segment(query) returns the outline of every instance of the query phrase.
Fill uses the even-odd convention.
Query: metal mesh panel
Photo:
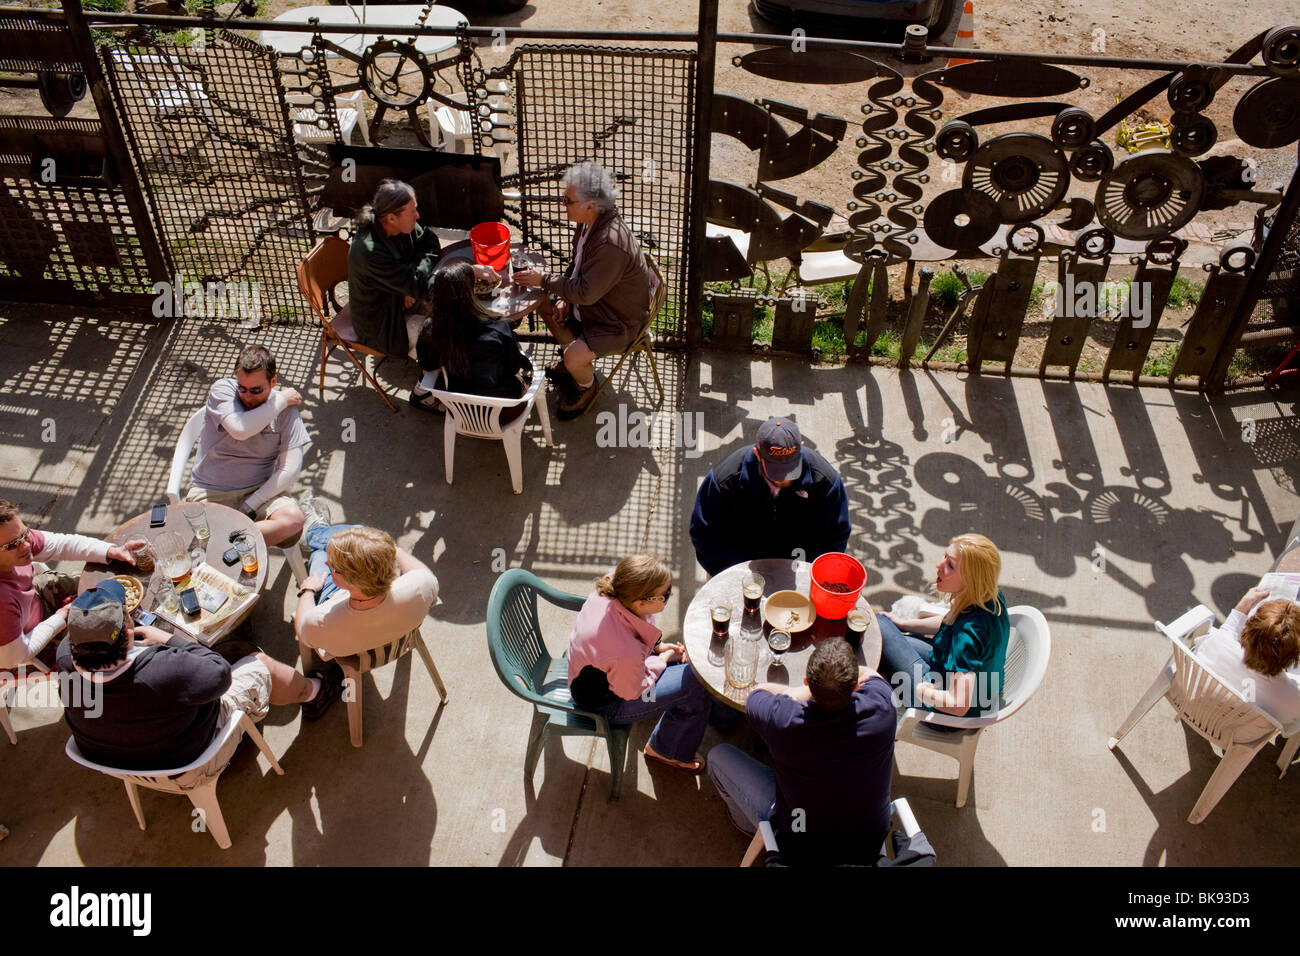
[[[695,53],[690,51],[528,45],[520,50],[513,67],[523,199],[523,225],[527,238],[549,250],[552,265],[568,263],[572,230],[559,201],[559,181],[567,167],[587,159],[602,164],[617,177],[620,190],[619,211],[646,250],[655,255],[668,283],[668,297],[653,329],[661,339],[677,343],[684,340],[685,257],[690,173],[693,155],[692,130]]]
[[[9,144],[0,153],[0,296],[47,301],[85,301],[88,294],[97,297],[146,293],[152,288],[149,271],[122,189],[105,183],[81,182],[74,184],[54,165],[44,168],[33,155],[35,136],[102,136],[98,121],[59,119],[0,116],[0,138]],[[20,131],[24,135],[5,137],[6,131]],[[41,177],[42,172],[50,173],[48,182]]]
[[[309,318],[296,286],[295,266],[310,248],[312,238],[303,181],[274,54],[242,37],[219,32],[216,43],[201,48],[171,47],[109,51],[105,57],[110,83],[144,188],[151,199],[171,271],[187,282],[238,282],[255,289],[263,321]]]

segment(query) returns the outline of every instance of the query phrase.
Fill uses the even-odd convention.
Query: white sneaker
[[[327,526],[332,523],[330,509],[328,503],[307,492],[300,498],[298,504],[304,516],[304,524],[301,544],[306,550],[306,535],[315,527],[319,525]]]

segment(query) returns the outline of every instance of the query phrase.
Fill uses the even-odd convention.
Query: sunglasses
[[[567,196],[559,197],[559,202],[560,202],[567,207],[577,204],[582,204],[584,201],[568,198]]]
[[[663,595],[656,595],[643,599],[649,601],[656,601],[661,602],[666,605],[667,601],[671,598],[672,592],[672,587],[670,584]]]
[[[0,551],[8,552],[17,550],[20,547],[29,539],[32,532],[32,528],[26,528],[21,535],[3,545],[0,545]]]
[[[237,386],[237,392],[240,394],[246,394],[256,396],[261,394],[265,391],[265,387],[259,386],[250,388],[241,386]]]

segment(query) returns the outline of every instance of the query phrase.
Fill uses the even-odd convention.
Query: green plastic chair
[[[535,712],[530,730],[525,766],[525,779],[532,779],[547,736],[602,736],[607,743],[612,771],[610,802],[619,798],[630,727],[611,724],[603,715],[576,707],[569,693],[567,653],[558,659],[550,657],[542,637],[537,608],[538,595],[553,605],[577,612],[586,599],[554,589],[524,569],[509,569],[496,581],[490,596],[486,623],[489,647],[494,666],[501,680],[511,692],[533,704]]]

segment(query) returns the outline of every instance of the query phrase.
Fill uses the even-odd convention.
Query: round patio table
[[[726,642],[713,639],[711,610],[718,602],[732,605],[731,634],[739,633],[743,607],[741,583],[745,573],[752,571],[764,576],[764,598],[779,590],[795,590],[808,595],[811,581],[811,563],[786,559],[757,559],[730,567],[711,578],[693,597],[687,609],[682,629],[683,639],[695,673],[714,695],[736,709],[743,710],[751,688],[736,689],[726,681],[723,652]],[[755,684],[772,683],[794,687],[803,686],[808,661],[816,645],[827,639],[845,636],[845,619],[831,620],[819,616],[812,627],[791,635],[791,645],[777,664],[765,642],[761,646]],[[860,597],[857,606],[868,613],[869,625],[857,654],[859,663],[874,669],[878,666],[882,647],[882,637],[872,609],[864,597]],[[764,621],[763,629],[765,638],[772,628]]]
[[[305,32],[264,30],[261,34],[260,41],[282,54],[294,55],[311,46],[313,34],[308,23],[314,17],[323,25],[340,25],[361,24],[414,26],[425,8],[417,4],[392,4],[370,5],[316,5],[287,10],[274,18],[276,24],[304,24]],[[469,23],[464,15],[453,8],[438,4],[431,7],[425,23],[428,27],[454,29]],[[350,34],[328,33],[324,38],[358,56],[362,56],[366,48],[380,39],[378,34]],[[422,53],[430,57],[456,46],[455,34],[443,36],[420,36],[415,39],[415,47]],[[395,35],[392,39],[407,40],[410,35]],[[329,50],[328,56],[338,56]]]
[[[144,590],[141,607],[158,615],[163,620],[209,647],[228,634],[246,618],[256,604],[267,575],[267,547],[252,519],[237,510],[212,502],[204,502],[210,531],[204,562],[211,568],[251,591],[251,597],[236,612],[227,614],[206,627],[178,612],[174,616],[161,613],[156,606],[157,600],[150,585],[154,572],[144,573],[122,562],[87,563],[78,583],[78,590],[83,591],[110,577],[124,573],[137,579]],[[123,544],[132,538],[146,538],[153,542],[164,532],[174,532],[190,543],[195,539],[192,530],[181,510],[183,503],[167,507],[165,526],[157,528],[149,528],[150,510],[135,516],[113,530],[104,540],[114,544]],[[255,542],[258,564],[256,576],[243,575],[240,563],[226,567],[221,556],[230,546],[232,532],[239,532]]]
[[[546,296],[545,290],[539,287],[531,288],[504,281],[492,294],[479,296],[480,303],[493,314],[506,319],[513,325],[518,325]],[[528,268],[545,270],[545,259],[542,253],[529,247],[521,241],[512,239],[510,255],[513,263],[526,262]],[[464,239],[443,248],[439,264],[460,261],[473,262],[472,241]]]

